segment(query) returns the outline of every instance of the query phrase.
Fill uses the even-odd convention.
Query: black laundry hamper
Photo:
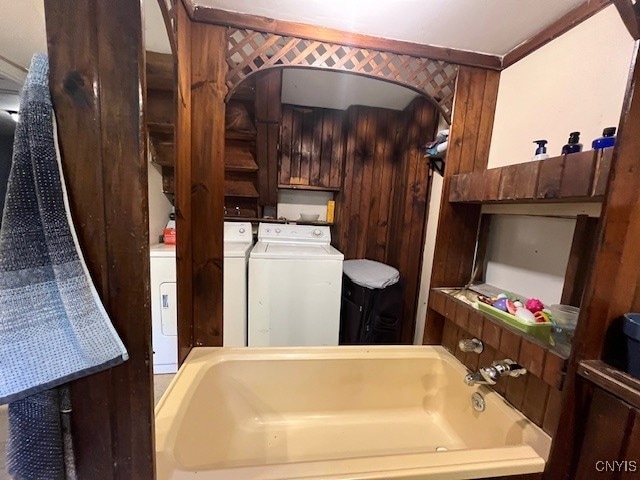
[[[340,345],[370,344],[400,344],[403,306],[403,282],[400,278],[397,282],[381,288],[370,288],[356,283],[346,272],[343,276],[340,327]]]

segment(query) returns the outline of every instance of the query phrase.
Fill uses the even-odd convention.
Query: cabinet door
[[[177,303],[176,282],[165,282],[160,285],[161,305],[161,330],[163,335],[168,336],[177,336]]]
[[[602,479],[640,479],[640,412],[623,401],[598,388],[594,388],[586,419],[584,434],[578,458],[577,469],[574,479],[579,480]]]

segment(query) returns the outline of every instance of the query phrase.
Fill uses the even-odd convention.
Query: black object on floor
[[[340,345],[369,344],[399,344],[401,336],[403,301],[403,280],[382,289],[367,288],[354,283],[347,275],[343,275],[342,297],[340,327]]]

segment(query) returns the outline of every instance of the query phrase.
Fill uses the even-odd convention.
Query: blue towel
[[[82,256],[72,223],[62,174],[55,130],[54,115],[49,93],[47,56],[34,55],[21,97],[20,118],[15,134],[13,159],[0,234],[0,404],[15,401],[120,363],[128,358],[127,352],[111,323],[93,285]]]

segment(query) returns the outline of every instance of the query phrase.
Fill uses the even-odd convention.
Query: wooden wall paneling
[[[50,69],[50,87],[57,120],[58,134],[67,189],[76,231],[89,270],[99,295],[129,353],[130,359],[120,366],[71,382],[73,411],[71,417],[77,476],[81,478],[121,479],[153,479],[155,470],[153,435],[153,390],[152,386],[147,193],[147,158],[143,118],[144,60],[141,3],[118,0],[108,5],[82,0],[62,0],[44,4]]]
[[[225,101],[226,89],[225,78],[227,66],[225,59],[226,37],[224,28],[215,26],[195,23],[191,27],[191,99],[193,107],[191,111],[191,162],[192,166],[191,189],[192,200],[191,225],[192,251],[193,324],[194,346],[222,346],[223,236],[225,116]]]
[[[259,166],[258,179],[259,202],[261,206],[275,206],[277,202],[278,174],[278,147],[282,115],[281,102],[281,77],[282,73],[280,69],[268,70],[257,76],[255,91],[256,131],[256,160]]]
[[[563,174],[565,161],[565,156],[561,156],[548,159],[541,162],[539,172],[536,196],[540,199],[552,199],[559,198],[560,196],[561,179],[563,178]]]
[[[592,192],[591,191],[592,196],[604,196],[606,192],[606,188],[609,176],[611,165],[612,157],[614,149],[612,148],[606,148],[596,153],[596,168],[594,176]]]
[[[561,415],[562,401],[562,393],[559,389],[550,388],[545,411],[542,427],[545,432],[552,437],[555,435]]]
[[[554,439],[548,470],[548,478],[559,479],[570,478],[572,466],[565,459],[572,458],[579,437],[576,433],[578,426],[584,417],[581,407],[576,374],[579,362],[585,359],[599,359],[602,355],[607,331],[612,322],[623,313],[640,309],[640,297],[637,293],[637,286],[640,281],[640,257],[637,253],[637,239],[640,234],[640,204],[637,200],[637,193],[640,188],[640,176],[627,174],[637,169],[640,156],[640,137],[636,134],[640,128],[640,64],[637,60],[637,49],[636,45],[620,121],[607,188],[607,195],[603,204],[598,244],[581,307],[580,316],[573,343],[572,355],[569,364],[563,401],[562,422]]]
[[[191,241],[192,217],[191,178],[192,174],[191,163],[191,107],[191,22],[183,5],[180,1],[177,5],[177,30],[176,34],[177,54],[177,72],[178,80],[176,100],[177,106],[177,120],[175,136],[176,146],[175,191],[176,226],[177,299],[178,363],[182,363],[193,346],[193,280],[192,273],[193,255]]]
[[[633,424],[635,413],[630,407],[599,388],[595,388],[586,419],[585,434],[582,439],[576,473],[572,478],[579,480],[593,478],[597,475],[597,479],[619,479],[618,471],[596,471],[596,465],[597,461],[609,461],[620,460],[625,452],[628,441],[630,431],[629,427]]]
[[[293,123],[293,108],[285,104],[282,109],[282,125],[280,131],[280,142],[279,169],[278,183],[285,185],[290,184],[293,151],[292,153],[293,131],[292,132]]]
[[[333,159],[332,156],[334,147],[333,143],[334,139],[334,133],[335,123],[337,119],[336,111],[327,109],[324,110],[323,121],[320,130],[320,145],[318,183],[320,185],[330,185],[331,179],[331,171]]]
[[[361,113],[366,124],[364,134],[358,138],[357,153],[359,160],[356,166],[361,165],[361,173],[359,187],[360,190],[359,201],[355,206],[357,213],[355,219],[357,222],[357,230],[355,238],[356,248],[355,258],[364,258],[366,255],[366,243],[368,234],[369,220],[372,204],[373,197],[372,192],[372,182],[374,169],[376,161],[376,146],[378,142],[377,133],[377,111],[374,109],[363,109]]]
[[[488,150],[485,145],[490,142],[492,130],[492,122],[482,119],[493,115],[500,74],[479,69],[461,67],[458,74],[452,127],[446,161],[445,178],[438,227],[431,282],[432,287],[466,285],[471,275],[475,237],[480,216],[480,207],[476,205],[455,206],[448,202],[451,178],[454,174],[485,170],[488,159]],[[425,329],[424,343],[439,343],[441,328],[436,316],[432,319],[428,314]],[[480,131],[481,123],[487,127]]]
[[[390,125],[388,111],[380,109],[374,112],[376,119],[376,126],[375,141],[373,159],[373,168],[370,191],[370,212],[368,218],[367,235],[364,256],[365,258],[376,259],[377,253],[378,226],[381,218],[381,204],[386,196],[385,192],[382,188],[382,177],[385,159],[385,149],[388,139],[388,131],[391,126],[395,127],[395,122]],[[395,138],[395,129],[392,137]]]
[[[310,185],[311,174],[312,154],[313,151],[314,109],[300,109],[301,121],[301,135],[300,158],[300,171],[297,183],[301,185]]]
[[[301,171],[302,143],[302,111],[298,108],[291,108],[291,152],[290,175],[289,184],[300,184]]]
[[[312,117],[311,134],[310,170],[309,177],[309,185],[316,186],[320,186],[320,177],[322,145],[322,135],[324,120],[324,111],[321,109],[314,109]]]
[[[420,96],[415,102],[415,113],[413,123],[413,135],[406,144],[405,161],[409,162],[407,192],[405,209],[410,211],[411,215],[405,215],[404,231],[410,233],[409,242],[403,256],[403,269],[406,273],[407,282],[405,288],[404,317],[402,333],[402,343],[413,344],[415,330],[417,305],[422,267],[423,251],[427,218],[427,202],[429,194],[430,180],[430,172],[428,165],[418,147],[435,138],[437,123],[437,116],[435,108]]]
[[[550,388],[544,381],[537,376],[532,374],[526,374],[526,383],[525,394],[522,402],[521,409],[523,414],[537,425],[542,427],[547,406]]]
[[[572,154],[565,155],[564,168],[561,181],[560,194],[563,197],[587,197],[591,194],[594,173],[595,169],[594,167],[596,158],[594,150],[590,150]]]
[[[342,190],[336,195],[336,213],[337,229],[339,241],[336,246],[341,251],[345,254],[345,258],[349,258],[347,254],[351,209],[351,199],[354,189],[354,164],[355,140],[353,130],[357,122],[357,108],[351,107],[346,111],[344,120],[345,124],[344,130],[345,134],[344,175]]]
[[[342,188],[346,141],[345,143],[344,130],[345,112],[336,110],[333,114],[334,120],[333,129],[331,170],[330,177],[329,186],[336,188]]]
[[[577,215],[576,224],[569,258],[566,270],[561,302],[563,304],[580,307],[581,302],[594,251],[599,219],[591,217],[587,215]]]
[[[363,108],[355,108],[355,124],[349,126],[348,133],[354,136],[353,165],[353,172],[352,187],[350,193],[351,206],[350,210],[349,227],[349,235],[347,247],[348,258],[359,258],[357,240],[360,230],[360,203],[362,188],[362,180],[365,160],[369,146],[367,142],[367,126],[368,128],[367,116]],[[350,162],[349,157],[345,161]]]
[[[640,468],[638,464],[638,459],[640,459],[640,413],[637,409],[633,409],[632,421],[630,426],[625,433],[626,433],[626,445],[619,459],[621,460],[635,463],[633,465],[629,465],[619,474],[619,480],[632,480],[638,478],[638,472]]]

